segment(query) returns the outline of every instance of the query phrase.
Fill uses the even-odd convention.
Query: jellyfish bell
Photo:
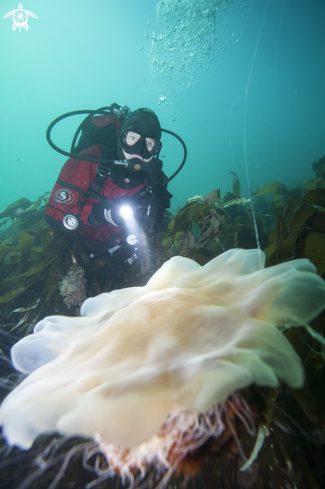
[[[210,437],[219,441],[233,423],[227,421],[230,412],[240,413],[245,410],[236,396],[238,391],[252,385],[277,387],[281,380],[293,388],[303,387],[304,371],[300,358],[282,332],[283,327],[305,326],[325,308],[325,283],[316,273],[316,269],[307,259],[300,259],[267,268],[259,268],[265,257],[261,250],[228,250],[202,267],[188,258],[175,257],[166,262],[153,276],[145,286],[122,289],[86,300],[82,307],[80,318],[54,316],[46,318],[36,325],[33,334],[19,341],[11,350],[12,361],[16,369],[29,375],[7,397],[0,407],[0,421],[6,442],[27,451],[39,435],[55,432],[64,435],[94,438],[109,464],[108,476],[116,472],[130,478],[135,471],[142,473],[153,463],[168,473],[179,466],[185,455]]]

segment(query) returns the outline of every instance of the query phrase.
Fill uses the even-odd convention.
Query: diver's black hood
[[[150,159],[152,155],[147,149],[144,139],[146,137],[151,138],[160,142],[161,136],[161,127],[157,116],[151,109],[145,108],[140,108],[130,113],[124,121],[122,128],[119,134],[118,143],[118,154],[120,158],[124,158],[125,156],[122,149],[129,154],[137,154],[143,157],[144,160]],[[144,137],[132,148],[126,146],[122,140],[122,136],[125,131],[132,131]]]
[[[129,113],[127,117],[123,123],[122,129],[122,133],[127,130],[135,132],[147,137],[160,141],[161,137],[161,127],[158,118],[154,112],[150,109],[146,108],[141,108]]]

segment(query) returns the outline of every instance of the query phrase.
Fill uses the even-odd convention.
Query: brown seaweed
[[[195,487],[214,488],[268,489],[277,488],[321,489],[325,487],[324,437],[325,433],[325,350],[304,328],[291,328],[286,334],[303,362],[306,373],[305,387],[295,391],[281,385],[278,389],[251,389],[247,396],[247,401],[256,414],[256,418],[265,437],[257,457],[247,472],[241,472],[238,453],[208,451],[204,453],[205,464],[194,480]],[[74,310],[68,310],[59,289],[62,280],[72,266],[71,251],[74,244],[62,234],[54,232],[47,224],[44,218],[43,195],[30,208],[16,216],[11,225],[1,232],[0,245],[0,263],[2,282],[0,289],[0,310],[2,323],[15,320],[19,336],[29,334],[37,321],[50,314],[75,314]],[[312,164],[316,177],[297,189],[289,189],[280,182],[268,182],[252,193],[258,231],[261,245],[266,254],[267,266],[298,258],[309,258],[315,265],[320,276],[325,276],[325,157]],[[165,213],[166,230],[162,230],[160,241],[160,262],[174,255],[188,256],[202,265],[225,250],[235,247],[247,248],[256,247],[255,227],[248,199],[242,198],[238,176],[233,174],[233,189],[224,195],[216,188],[207,197],[197,196],[188,200],[175,216]],[[141,285],[150,274],[143,277],[138,274],[113,278],[106,256],[100,254],[91,261],[77,245],[74,251],[78,265],[83,268],[87,282],[87,297],[119,287]],[[56,488],[63,488],[68,484],[93,479],[75,458],[70,458],[66,474]],[[254,440],[243,430],[238,432],[239,440],[247,456],[253,451]],[[313,327],[320,335],[325,336],[325,312],[314,321]],[[50,483],[61,462],[51,468],[48,476],[42,478]],[[173,487],[180,487],[184,480],[174,477]],[[111,488],[115,481],[106,481],[101,487]],[[40,440],[35,447],[44,450],[44,440]],[[41,482],[32,482],[35,489],[43,487]],[[26,464],[24,478],[29,470]]]

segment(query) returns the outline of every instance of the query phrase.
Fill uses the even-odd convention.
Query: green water
[[[29,30],[12,30],[13,17],[2,18],[6,13],[18,8],[16,0],[1,1],[0,42],[1,75],[0,110],[1,184],[0,209],[22,197],[32,200],[52,188],[65,159],[50,148],[45,139],[46,128],[55,117],[72,110],[97,108],[115,102],[128,105],[132,110],[146,105],[156,111],[164,128],[177,132],[188,145],[188,160],[184,169],[170,184],[170,190],[174,195],[172,211],[185,204],[185,200],[197,194],[205,195],[217,187],[224,193],[231,188],[231,170],[240,176],[244,195],[249,185],[253,190],[267,181],[278,180],[293,186],[313,177],[311,163],[325,154],[325,4],[323,0],[261,0],[225,2],[214,0],[165,0],[157,3],[151,0],[132,1],[32,0],[24,2],[23,8],[33,12],[38,18],[28,17]],[[162,152],[165,172],[170,176],[181,161],[182,151],[168,136],[164,136]],[[58,144],[68,150],[75,130],[81,119],[76,118],[64,122],[53,131],[53,137]],[[246,182],[246,162],[250,181]]]

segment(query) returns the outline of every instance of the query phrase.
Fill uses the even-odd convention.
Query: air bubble
[[[188,84],[196,83],[204,68],[217,62],[211,63],[212,58],[218,51],[217,39],[219,35],[216,22],[221,11],[231,0],[186,0],[159,0],[156,6],[157,19],[162,29],[160,33],[153,32],[147,44],[147,59],[151,66],[151,72],[154,83],[164,88],[170,84],[175,89],[175,83],[179,83],[179,90],[188,88]]]

